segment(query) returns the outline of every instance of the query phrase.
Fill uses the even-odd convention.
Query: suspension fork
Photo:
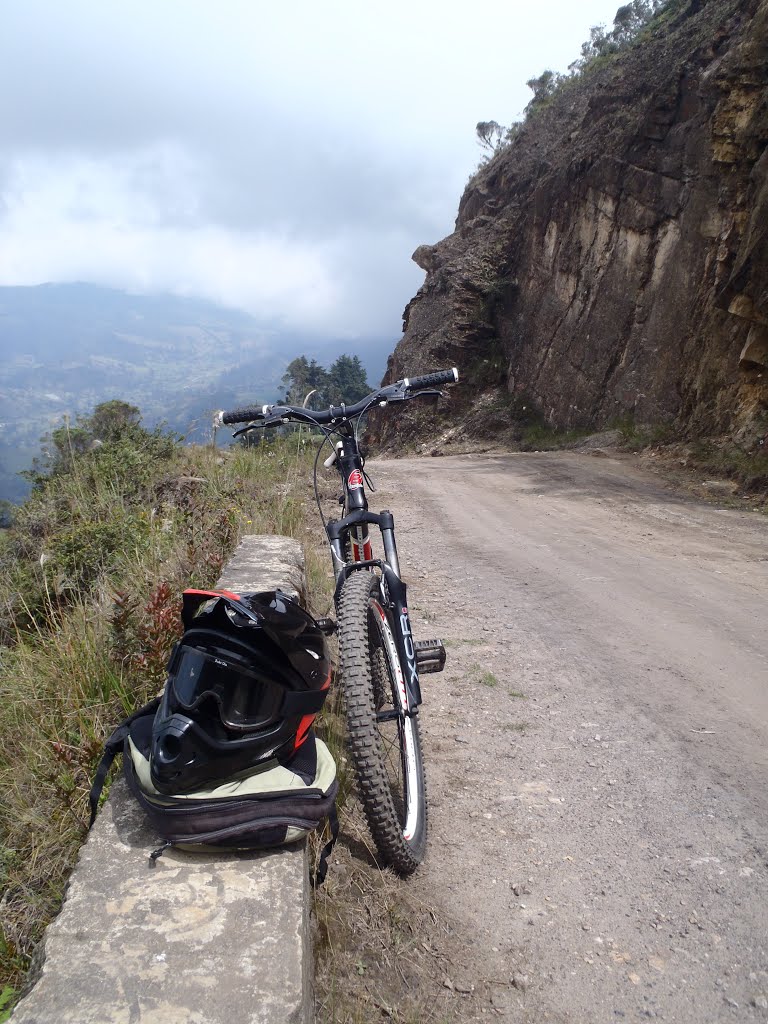
[[[368,534],[368,524],[375,524],[380,530],[384,552],[384,562],[391,567],[396,577],[400,579],[400,569],[394,530],[394,518],[390,510],[384,510],[377,515],[368,511],[367,507],[356,510],[340,520],[330,519],[325,527],[332,555],[334,574],[337,584],[342,576],[347,565],[344,549],[344,539],[355,531],[362,532],[369,547]],[[369,555],[363,558],[355,558],[355,562],[375,563],[375,559]]]
[[[361,571],[375,566],[381,570],[384,595],[387,607],[392,616],[393,634],[403,670],[408,696],[408,707],[413,713],[422,701],[418,673],[416,653],[407,604],[407,588],[400,576],[394,532],[394,518],[391,512],[383,511],[379,515],[361,509],[339,520],[330,520],[326,528],[333,556],[336,581],[336,601],[347,576],[352,572]],[[362,524],[375,524],[380,528],[386,560],[373,559],[360,561],[357,565],[345,563],[343,555],[343,539],[349,531]]]
[[[386,562],[382,569],[386,590],[394,620],[394,636],[404,675],[408,698],[408,710],[414,714],[422,701],[418,672],[416,654],[407,605],[407,588],[404,582]]]

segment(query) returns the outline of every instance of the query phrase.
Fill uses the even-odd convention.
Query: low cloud
[[[201,196],[194,184],[206,176],[187,155],[165,147],[124,156],[114,162],[72,157],[61,160],[54,176],[49,163],[35,158],[20,162],[9,173],[0,241],[0,280],[6,284],[31,284],[47,280],[83,280],[138,291],[160,291],[201,296],[229,306],[242,308],[265,320],[317,332],[366,337],[398,334],[401,306],[392,305],[392,284],[403,295],[417,287],[422,273],[407,261],[412,241],[393,219],[389,227],[359,223],[336,224],[332,230],[300,233],[281,226],[277,218],[260,229],[258,216],[234,229],[223,219],[200,211]]]
[[[401,310],[424,277],[409,259],[416,246],[450,232],[463,185],[479,159],[473,128],[478,119],[513,120],[527,101],[524,80],[547,66],[562,68],[575,57],[591,23],[613,16],[613,3],[603,0],[577,5],[558,0],[535,7],[476,0],[471,13],[429,0],[393,0],[383,9],[343,0],[296,0],[282,9],[249,0],[185,0],[184,4],[151,0],[27,0],[5,6],[0,41],[0,114],[5,142],[0,161],[0,285],[83,280],[131,289],[200,295],[293,327],[352,338],[398,338]]]

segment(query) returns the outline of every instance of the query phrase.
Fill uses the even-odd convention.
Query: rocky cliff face
[[[644,423],[672,422],[692,433],[728,433],[754,444],[768,428],[768,0],[675,0],[630,51],[563,88],[550,105],[531,117],[510,147],[494,157],[470,182],[462,197],[455,232],[435,245],[421,245],[412,258],[427,272],[423,286],[404,312],[404,335],[388,363],[387,380],[455,363],[465,374],[458,400],[469,405],[486,385],[503,384],[511,402],[531,401],[553,427],[600,426],[622,418]]]

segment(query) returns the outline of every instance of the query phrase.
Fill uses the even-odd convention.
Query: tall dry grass
[[[213,586],[238,538],[245,533],[282,533],[304,539],[310,491],[311,455],[289,438],[269,446],[224,450],[186,447],[144,432],[135,433],[132,441],[79,455],[68,469],[39,484],[22,509],[0,552],[0,805],[0,1021],[5,1016],[45,925],[59,909],[66,881],[87,827],[87,794],[106,737],[121,718],[147,700],[162,684],[168,651],[179,631],[180,595],[184,588]],[[320,583],[325,575],[315,554],[310,560],[310,577]]]

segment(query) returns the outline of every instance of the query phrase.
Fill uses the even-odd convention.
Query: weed
[[[6,984],[0,991],[0,1024],[8,1020],[12,1011],[12,1005],[17,994],[15,989]]]
[[[618,430],[620,434],[622,447],[630,451],[639,451],[647,447],[669,443],[675,436],[675,431],[673,425],[668,423],[646,424],[636,424],[632,418],[625,418],[614,422],[611,427]]]
[[[729,478],[739,483],[744,490],[751,493],[768,491],[768,451],[763,447],[750,451],[729,442],[721,442],[700,440],[689,446],[686,461],[689,466],[707,474]]]
[[[637,425],[629,419],[614,424],[622,435],[622,445],[630,451],[639,451],[646,448],[668,446],[676,456],[678,451],[684,456],[680,461],[683,466],[701,475],[708,475],[733,480],[748,494],[763,494],[768,491],[768,448],[762,441],[751,447],[737,444],[729,439],[718,438],[698,439],[686,444],[671,424]]]
[[[508,696],[519,699],[527,699],[527,695],[521,691],[515,690],[508,690]]]
[[[498,679],[490,670],[485,670],[479,676],[478,681],[483,685],[490,687],[494,687],[498,685]]]
[[[449,1003],[449,994],[435,998],[435,993],[443,993],[441,969],[434,956],[430,941],[440,927],[431,907],[421,902],[392,873],[377,866],[359,806],[352,800],[343,814],[342,837],[336,847],[333,867],[323,887],[315,893],[313,912],[317,1020],[323,1024],[363,1024],[374,1019],[386,1019],[405,1024],[436,1024],[456,1019],[457,1008]]]
[[[577,428],[562,430],[550,427],[542,423],[535,423],[525,428],[520,447],[524,450],[551,450],[565,448],[588,436],[594,432],[592,428]]]

